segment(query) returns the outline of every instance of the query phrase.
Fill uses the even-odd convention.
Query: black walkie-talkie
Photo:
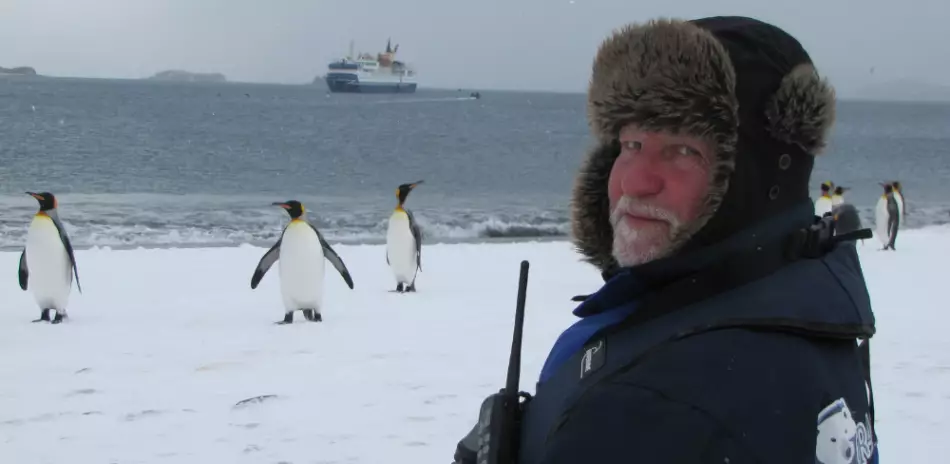
[[[522,261],[521,266],[513,337],[505,388],[490,396],[482,403],[476,428],[478,437],[477,464],[512,464],[517,461],[518,443],[520,435],[520,422],[523,405],[521,400],[530,401],[531,397],[527,393],[519,392],[522,340],[527,281],[529,265],[528,261]]]

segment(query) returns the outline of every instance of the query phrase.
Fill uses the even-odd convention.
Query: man
[[[520,464],[596,463],[863,463],[877,460],[866,341],[875,331],[869,298],[853,242],[822,238],[808,190],[814,158],[822,152],[834,119],[835,96],[797,40],[776,27],[749,18],[717,16],[688,22],[663,20],[622,28],[603,43],[594,61],[588,97],[589,118],[596,142],[583,164],[573,192],[572,217],[576,248],[602,273],[607,283],[573,311],[581,319],[561,335],[551,350],[520,424]]]

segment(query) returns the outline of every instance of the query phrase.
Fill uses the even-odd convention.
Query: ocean
[[[76,248],[185,247],[273,243],[287,219],[284,211],[270,203],[298,198],[330,242],[383,243],[387,220],[395,203],[398,184],[423,180],[406,201],[419,220],[428,243],[566,239],[570,230],[568,205],[574,175],[591,141],[585,117],[585,95],[481,91],[481,99],[469,98],[469,90],[425,90],[409,95],[328,94],[323,85],[202,84],[128,80],[45,78],[1,78],[0,83],[0,250],[20,250],[37,203],[24,191],[50,191],[58,196],[61,216]],[[825,179],[851,188],[846,197],[869,222],[883,181],[900,180],[905,191],[907,228],[950,223],[950,104],[861,102],[841,101],[830,147],[816,163],[812,191]]]

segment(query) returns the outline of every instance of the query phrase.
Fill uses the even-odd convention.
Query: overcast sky
[[[355,40],[357,51],[381,52],[389,36],[400,45],[399,58],[416,66],[421,85],[454,88],[584,91],[597,45],[611,30],[625,23],[660,16],[691,18],[723,14],[746,15],[773,22],[796,36],[844,97],[865,86],[901,79],[913,79],[940,85],[950,85],[950,37],[945,24],[950,15],[950,3],[936,0],[805,0],[785,1],[743,0],[667,0],[656,2],[611,0],[268,0],[0,0],[0,66],[34,66],[40,74],[63,76],[141,78],[168,69],[223,73],[233,81],[304,83],[325,72],[327,62],[346,53],[350,39]]]

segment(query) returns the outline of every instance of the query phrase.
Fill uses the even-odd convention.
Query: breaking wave
[[[284,211],[258,199],[233,199],[226,201],[207,197],[134,195],[124,194],[112,198],[102,195],[74,196],[60,214],[76,249],[95,247],[126,248],[157,248],[231,246],[246,244],[268,246],[276,240],[287,221]],[[491,208],[433,207],[415,207],[413,211],[423,232],[425,243],[443,243],[533,240],[563,240],[569,238],[570,228],[567,204],[560,208],[538,208],[528,204],[512,203]],[[332,201],[318,206],[319,214],[309,213],[308,217],[332,243],[373,244],[384,243],[390,209],[367,208],[367,201]],[[32,199],[0,197],[0,251],[20,250],[25,243],[27,228],[36,208]],[[950,224],[950,205],[915,206],[908,202],[907,229]],[[874,208],[858,207],[865,226],[873,228]]]
[[[141,207],[112,204],[104,205],[85,204],[62,210],[59,217],[66,226],[74,247],[79,249],[93,247],[130,248],[139,247],[164,247],[236,246],[247,243],[262,245],[276,240],[287,221],[285,211],[275,208],[221,208],[210,205],[203,207],[192,205],[152,205]],[[448,242],[475,242],[499,239],[537,239],[566,238],[570,230],[566,211],[516,211],[490,212],[474,210],[444,212],[416,209],[414,213],[427,243]],[[318,215],[308,214],[308,218],[319,227],[325,237],[334,243],[363,244],[384,243],[389,211],[350,211],[327,211]],[[14,207],[0,203],[0,250],[10,251],[22,248],[35,206],[23,204]]]

